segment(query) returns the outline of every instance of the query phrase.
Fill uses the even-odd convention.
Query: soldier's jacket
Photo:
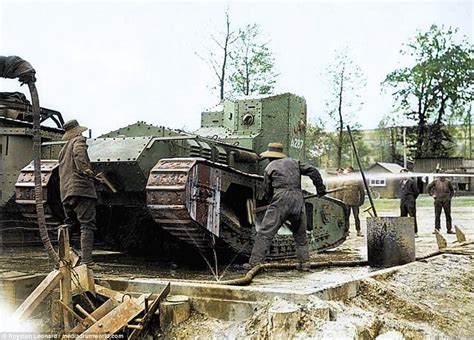
[[[411,178],[408,178],[400,180],[399,191],[400,199],[406,201],[414,201],[418,197],[419,193],[418,187],[416,181]]]
[[[326,189],[319,172],[315,167],[302,163],[289,157],[275,160],[269,163],[265,169],[264,174],[264,195],[267,200],[274,200],[286,194],[291,194],[295,200],[294,204],[302,206],[304,202],[301,187],[301,175],[306,175],[310,177],[317,190],[318,193],[325,193]]]
[[[364,186],[360,180],[351,180],[349,181],[344,181],[343,184],[344,189],[342,192],[342,200],[346,205],[355,206],[361,206],[364,204],[365,196]]]
[[[340,175],[336,176],[338,177],[332,179],[332,184],[330,188],[331,189],[341,189],[343,186],[343,177]],[[343,199],[344,194],[344,190],[339,190],[330,194],[330,196],[337,199],[342,201]]]
[[[91,166],[87,150],[86,138],[82,136],[78,136],[69,140],[61,150],[59,156],[59,166],[60,186],[61,200],[63,201],[72,196],[79,196],[84,197],[97,198],[94,182],[90,177],[85,174],[85,170],[91,170]]]
[[[436,179],[428,185],[427,189],[428,193],[436,199],[450,199],[453,197],[454,193],[454,189],[450,181],[446,179],[442,180],[440,179]]]

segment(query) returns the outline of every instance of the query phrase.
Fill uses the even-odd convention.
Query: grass
[[[391,211],[399,209],[400,199],[378,199],[374,201],[376,209],[382,211]],[[469,207],[474,209],[474,196],[462,196],[458,197],[454,197],[452,201],[452,207]],[[420,195],[417,200],[417,207],[433,207],[433,198],[425,194],[426,195]],[[366,199],[363,209],[369,206],[369,201],[370,200]]]

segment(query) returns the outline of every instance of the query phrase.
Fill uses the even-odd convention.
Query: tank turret
[[[268,144],[272,142],[281,142],[285,147],[285,152],[291,157],[305,161],[304,151],[307,110],[305,98],[289,93],[279,95],[263,96],[251,98],[247,97],[235,99],[227,99],[221,104],[202,113],[201,118],[201,128],[194,132],[199,135],[214,139],[233,145],[237,145],[260,153],[266,150]]]

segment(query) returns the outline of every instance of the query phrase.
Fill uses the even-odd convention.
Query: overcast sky
[[[218,98],[208,89],[214,80],[210,70],[196,55],[208,41],[209,34],[223,27],[227,1],[192,2],[162,1],[101,1],[22,1],[0,0],[0,50],[2,55],[18,55],[31,62],[37,70],[39,91],[43,106],[61,111],[66,119],[76,118],[83,124],[93,129],[94,136],[140,120],[159,125],[194,130],[199,127],[201,111],[216,104]],[[473,6],[471,1],[446,1],[442,2],[416,1],[397,2],[279,1],[230,1],[231,22],[234,28],[256,22],[271,41],[271,48],[275,55],[277,71],[281,74],[275,92],[291,92],[306,97],[310,119],[324,116],[324,104],[328,92],[324,77],[324,70],[334,57],[334,50],[348,44],[356,61],[360,66],[368,79],[364,97],[365,104],[356,117],[364,128],[375,128],[383,115],[391,111],[391,96],[380,92],[380,83],[388,73],[404,62],[399,53],[401,45],[420,30],[427,30],[433,23],[455,26],[472,40],[473,32]],[[18,90],[17,82],[0,79],[0,90]]]

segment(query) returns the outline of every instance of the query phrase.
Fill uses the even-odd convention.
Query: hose
[[[245,286],[250,284],[255,276],[259,274],[261,271],[271,269],[290,270],[297,269],[297,263],[291,262],[287,262],[283,263],[266,263],[258,264],[248,271],[245,275],[240,278],[222,281],[203,281],[200,283],[227,285]],[[366,266],[369,262],[365,260],[355,260],[353,261],[336,261],[314,262],[310,262],[310,268],[312,269],[328,267],[349,267]]]
[[[29,82],[28,85],[31,97],[33,118],[33,150],[34,172],[34,180],[35,188],[34,186],[36,208],[37,222],[41,240],[44,246],[49,258],[54,263],[59,263],[59,258],[52,245],[49,236],[46,226],[46,222],[44,208],[41,175],[41,140],[40,117],[40,106],[38,93],[34,82]]]
[[[297,263],[291,262],[287,262],[283,263],[267,263],[259,264],[250,269],[245,275],[239,278],[221,281],[200,281],[197,283],[226,285],[245,286],[250,284],[255,276],[256,276],[264,270],[272,269],[289,270],[297,269]],[[368,260],[355,260],[353,261],[336,261],[314,262],[310,262],[310,269],[332,267],[349,267],[368,266]],[[432,257],[444,254],[457,255],[470,255],[462,250],[450,249],[440,249],[440,250],[429,253],[425,255],[416,257],[414,261],[422,261]],[[456,246],[462,246],[474,244],[474,241],[468,241]]]

